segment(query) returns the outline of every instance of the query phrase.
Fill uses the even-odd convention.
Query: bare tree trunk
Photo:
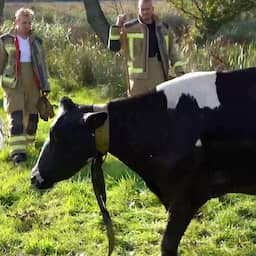
[[[2,24],[3,20],[3,12],[4,8],[5,0],[0,0],[0,24]]]
[[[99,1],[100,0],[83,0],[87,16],[88,23],[89,23],[104,45],[106,48],[107,46],[107,45],[109,29],[110,26],[100,6]]]

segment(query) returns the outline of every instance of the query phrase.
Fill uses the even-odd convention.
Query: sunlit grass
[[[37,147],[29,150],[29,159],[27,163],[18,167],[9,161],[7,147],[0,154],[1,163],[0,182],[1,189],[0,194],[0,255],[78,255],[83,253],[87,255],[106,255],[107,249],[107,242],[106,233],[93,191],[90,176],[90,167],[83,168],[80,172],[70,179],[56,184],[54,188],[43,193],[37,191],[31,188],[29,181],[31,169],[35,162],[44,139],[47,135],[50,123],[40,121],[38,134],[39,140]],[[151,255],[157,255],[160,251],[160,244],[167,220],[167,213],[156,197],[146,187],[143,181],[127,167],[109,154],[104,163],[104,171],[106,180],[107,196],[107,206],[111,215],[116,235],[116,247],[113,255],[138,255],[142,256]],[[199,256],[207,255],[220,256],[229,256],[252,255],[256,252],[255,239],[255,232],[256,228],[255,213],[256,200],[253,196],[229,195],[219,199],[212,199],[202,207],[189,226],[181,242],[180,251],[182,255],[188,256],[192,255]],[[71,95],[75,102],[83,102],[84,94],[79,92]],[[87,103],[97,98],[97,91],[87,92],[91,97],[86,98]]]
[[[31,170],[37,159],[40,150],[48,134],[51,121],[47,122],[40,120],[36,144],[29,149],[29,157],[27,163],[21,166],[14,165],[10,160],[7,145],[0,153],[0,255],[14,256],[45,255],[62,255],[72,256],[76,255],[97,256],[107,255],[107,241],[105,228],[97,204],[92,187],[90,173],[90,166],[83,168],[80,172],[70,179],[56,184],[53,189],[41,193],[33,189],[30,185],[30,176]],[[119,55],[113,55],[101,46],[85,21],[83,2],[62,4],[58,3],[31,3],[27,5],[36,5],[36,11],[39,15],[36,26],[45,38],[50,69],[52,76],[50,80],[52,88],[49,98],[54,105],[57,113],[60,99],[64,96],[70,96],[76,103],[87,104],[108,102],[112,95],[120,96],[125,90],[126,85],[123,76],[123,61]],[[167,219],[166,211],[154,194],[150,192],[141,179],[117,159],[112,156],[108,155],[104,164],[104,172],[106,180],[107,196],[107,206],[111,215],[116,235],[116,246],[113,256],[139,256],[158,255],[160,251],[160,245]],[[201,208],[189,226],[182,240],[179,250],[182,256],[256,256],[256,250],[256,207],[255,196],[229,195],[219,199],[213,199]],[[191,39],[180,44],[183,59],[187,64],[186,71],[208,70],[213,69],[210,59],[211,52],[216,53],[222,57],[228,69],[240,68],[255,65],[256,48],[255,43],[245,44],[224,44],[217,40],[200,47]],[[87,31],[80,36],[91,35],[87,38],[82,37],[84,44],[75,45],[68,37],[71,25],[78,25]],[[112,23],[118,13],[114,2],[107,1],[103,3],[103,8]],[[95,84],[83,84],[83,68],[89,64],[95,78]],[[136,7],[135,1],[130,1],[123,7],[129,16],[135,15]],[[163,5],[163,1],[158,1],[157,9],[163,16],[171,13],[170,9]],[[6,7],[7,18],[12,16],[14,9],[22,3],[8,3]],[[0,114],[5,120],[5,116],[1,107]],[[88,69],[86,74],[91,74]],[[79,64],[75,65],[74,60]],[[0,95],[2,99],[2,90]]]

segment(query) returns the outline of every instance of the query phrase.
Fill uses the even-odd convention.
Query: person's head
[[[138,0],[138,11],[139,15],[142,19],[144,23],[148,24],[152,23],[153,19],[154,8],[153,5],[153,0]]]
[[[15,27],[18,35],[25,37],[29,36],[30,33],[32,28],[32,23],[34,15],[34,14],[33,10],[26,8],[21,8],[17,10],[15,14]]]

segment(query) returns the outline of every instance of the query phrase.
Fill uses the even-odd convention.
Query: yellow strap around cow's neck
[[[107,118],[103,125],[99,127],[95,130],[95,138],[96,148],[98,151],[104,155],[109,151],[109,118]],[[94,112],[107,112],[107,105],[105,104],[103,105],[94,105]]]

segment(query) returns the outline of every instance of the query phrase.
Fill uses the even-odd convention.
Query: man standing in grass
[[[174,70],[177,76],[184,74],[184,71],[176,50],[174,37],[171,28],[167,25],[160,22],[158,18],[154,14],[153,0],[138,0],[138,16],[136,19],[126,22],[126,15],[124,14],[118,16],[116,25],[112,26],[110,30],[108,48],[113,51],[118,51],[122,48],[124,49],[127,63],[127,68],[129,79],[128,95],[131,96],[144,93],[149,91],[162,82],[169,79],[169,73],[170,63],[174,68]]]
[[[41,94],[46,94],[51,90],[48,81],[48,73],[44,57],[44,53],[42,45],[42,40],[31,33],[32,29],[32,24],[34,13],[31,9],[21,8],[16,11],[15,16],[15,28],[13,32],[7,33],[0,36],[0,82],[4,92],[4,108],[7,113],[9,121],[9,133],[10,155],[14,163],[18,164],[26,160],[27,154],[27,143],[34,141],[38,123],[38,111],[36,107],[37,102]]]

